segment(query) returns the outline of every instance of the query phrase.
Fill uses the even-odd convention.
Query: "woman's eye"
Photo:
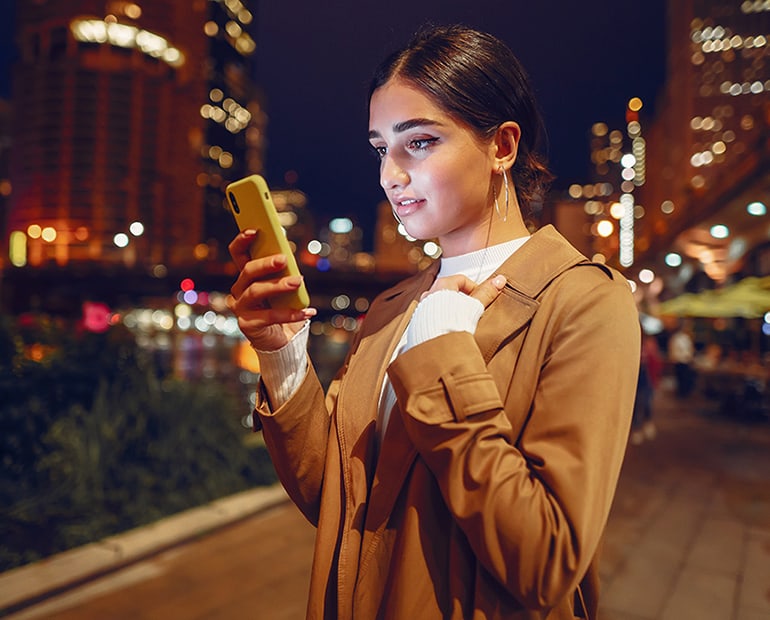
[[[435,137],[430,138],[421,138],[410,140],[407,147],[411,150],[424,150],[430,147],[434,143],[439,139]]]
[[[387,153],[387,148],[383,146],[377,146],[371,145],[372,153],[379,159],[380,159],[384,158]]]

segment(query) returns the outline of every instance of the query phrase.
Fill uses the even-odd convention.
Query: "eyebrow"
[[[402,133],[416,127],[427,126],[439,126],[443,124],[438,121],[426,118],[416,118],[398,122],[393,125],[393,131],[396,133]],[[368,134],[370,139],[381,137],[380,133],[372,129]]]

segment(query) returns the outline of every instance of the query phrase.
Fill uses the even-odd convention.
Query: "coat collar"
[[[529,240],[514,253],[495,273],[505,275],[508,282],[502,293],[483,313],[474,336],[487,364],[503,342],[529,322],[539,306],[537,299],[550,282],[567,269],[588,260],[572,246],[552,226],[548,225],[534,233]]]
[[[581,262],[587,262],[586,258],[577,250],[550,224],[532,234],[529,240],[518,249],[500,268],[497,272],[507,276],[508,286],[534,300],[553,279],[571,267]]]

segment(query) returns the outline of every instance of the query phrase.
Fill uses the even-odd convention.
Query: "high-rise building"
[[[208,2],[209,14],[204,29],[209,42],[204,74],[207,82],[206,100],[201,102],[200,113],[205,122],[204,142],[201,146],[203,169],[197,179],[198,184],[204,188],[204,220],[206,235],[205,244],[198,247],[198,256],[219,263],[230,260],[223,242],[228,242],[236,230],[231,217],[226,208],[224,189],[228,183],[252,173],[260,173],[264,167],[264,150],[267,119],[264,109],[263,96],[254,83],[251,58],[257,47],[250,34],[254,25],[255,15],[242,0],[212,1]]]
[[[646,214],[641,222],[642,248],[650,257],[671,248],[689,258],[715,280],[723,280],[738,267],[740,259],[752,246],[762,242],[761,227],[746,206],[767,200],[770,188],[770,43],[770,3],[761,1],[693,0],[670,0],[668,83],[658,107],[659,113],[647,135],[648,153],[647,183],[641,192]]]
[[[26,256],[15,256],[15,263],[33,266],[99,263],[141,267],[159,273],[208,261],[218,235],[217,222],[224,220],[221,195],[224,184],[247,170],[259,172],[264,121],[251,78],[249,58],[256,47],[248,31],[253,18],[244,0],[155,0],[151,2],[111,0],[30,0],[18,4],[16,33],[19,52],[13,75],[14,132],[8,229],[12,248],[24,248]]]

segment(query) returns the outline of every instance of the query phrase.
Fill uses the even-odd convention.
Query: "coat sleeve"
[[[626,285],[603,277],[598,284],[554,308],[543,334],[541,367],[525,426],[514,433],[495,383],[471,334],[453,333],[430,340],[399,356],[388,368],[408,435],[436,478],[448,508],[466,536],[480,564],[527,608],[550,608],[574,590],[594,556],[608,516],[628,436],[639,361],[639,330],[636,307]]]
[[[255,428],[261,429],[274,467],[281,483],[294,503],[313,525],[317,525],[330,422],[330,416],[323,390],[312,364],[308,363],[308,371],[299,387],[288,401],[273,411],[263,385],[258,386],[256,407],[254,413]]]

